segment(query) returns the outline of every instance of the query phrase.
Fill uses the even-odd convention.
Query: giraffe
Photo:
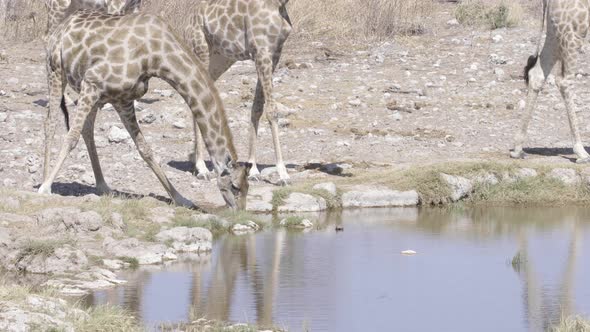
[[[45,5],[48,12],[48,18],[46,34],[48,33],[67,17],[78,10],[98,10],[105,11],[110,14],[117,15],[121,15],[127,13],[137,13],[141,4],[141,0],[45,0]]]
[[[561,60],[561,78],[558,82],[558,86],[566,107],[573,139],[573,150],[577,157],[576,163],[590,163],[590,156],[585,149],[581,139],[576,112],[574,84],[576,72],[578,68],[578,57],[590,24],[590,0],[543,0],[543,17],[541,31],[538,42],[536,54],[529,57],[525,70],[525,80],[528,86],[527,101],[524,111],[521,115],[521,126],[514,139],[514,146],[510,153],[511,158],[524,158],[523,144],[526,138],[528,126],[539,94],[548,76],[557,62]],[[545,21],[547,25],[547,32],[543,48],[541,50],[541,44]]]
[[[290,181],[283,159],[279,137],[276,104],[272,94],[272,75],[279,61],[283,46],[292,29],[291,22],[286,9],[287,0],[207,0],[200,3],[186,30],[186,34],[193,51],[203,62],[208,69],[214,82],[237,61],[246,60],[254,60],[256,67],[258,79],[255,96],[251,112],[251,121],[249,139],[249,162],[252,166],[249,177],[257,180],[260,174],[256,161],[256,145],[259,121],[264,112],[270,124],[276,157],[276,164],[282,185]],[[204,161],[204,147],[198,126],[193,126],[196,139],[191,159],[200,177],[207,177],[209,172]]]
[[[114,107],[132,138],[141,156],[156,175],[173,201],[179,205],[192,207],[193,204],[176,191],[158,164],[137,123],[133,101],[147,93],[149,78],[154,77],[161,78],[172,86],[187,103],[202,133],[217,174],[218,186],[227,205],[232,208],[244,208],[248,187],[247,180],[249,165],[242,166],[237,163],[237,156],[221,99],[216,88],[197,58],[187,50],[165,22],[156,16],[144,14],[136,14],[124,16],[115,16],[89,11],[80,11],[70,17],[55,29],[48,38],[47,53],[47,67],[50,98],[48,113],[45,123],[45,151],[48,156],[55,131],[55,110],[61,107],[66,114],[63,101],[64,89],[68,83],[80,96],[76,111],[70,121],[70,126],[61,148],[56,164],[49,173],[49,165],[45,163],[45,177],[38,193],[51,193],[51,185],[69,153],[74,149],[82,133],[89,152],[97,186],[100,190],[109,191],[108,187],[102,175],[94,141],[93,126],[97,111],[106,103],[111,103]]]

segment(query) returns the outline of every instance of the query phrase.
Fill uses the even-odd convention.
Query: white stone
[[[309,220],[304,218],[299,220],[295,223],[293,222],[289,222],[288,218],[285,218],[280,221],[280,225],[283,226],[291,228],[306,229],[314,227],[313,223]]]
[[[192,228],[184,227],[176,227],[156,234],[156,239],[161,242],[165,242],[172,241],[172,247],[179,252],[204,252],[211,251],[212,245],[212,235],[209,230],[199,227]]]
[[[397,191],[382,187],[362,186],[357,186],[342,195],[342,208],[355,208],[360,207],[364,208],[381,207],[392,207],[415,206],[419,204],[419,195],[415,190],[403,192]]]
[[[579,183],[580,182],[580,178],[577,173],[575,169],[563,168],[556,168],[551,171],[548,176],[551,178],[558,180],[567,185],[574,185]]]
[[[450,186],[451,192],[450,198],[452,202],[456,202],[470,195],[473,189],[473,186],[470,180],[462,177],[449,175],[447,174],[441,173],[441,178]]]
[[[260,226],[254,222],[252,221],[248,221],[243,224],[239,223],[238,224],[234,224],[231,228],[232,233],[236,235],[241,235],[253,233],[259,230]]]
[[[326,210],[327,206],[325,199],[319,197],[315,197],[311,195],[300,193],[295,193],[290,194],[284,201],[282,205],[278,207],[278,212],[314,212]]]
[[[273,197],[273,188],[265,186],[266,187],[251,187],[248,194],[246,208],[247,211],[256,212],[272,212],[273,208],[271,201]]]
[[[116,126],[112,126],[109,131],[108,136],[108,138],[109,142],[114,143],[122,143],[131,138],[127,131]]]
[[[417,254],[417,252],[413,250],[405,250],[401,252],[401,254],[406,255],[413,255]]]

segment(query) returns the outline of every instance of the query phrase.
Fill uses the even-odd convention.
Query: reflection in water
[[[85,299],[88,305],[109,303],[120,304],[135,313],[150,327],[162,322],[183,322],[202,317],[226,321],[252,322],[261,325],[271,325],[298,331],[308,327],[311,331],[353,331],[394,330],[413,331],[436,330],[519,331],[542,331],[558,321],[562,314],[590,314],[590,286],[586,281],[590,275],[589,267],[578,262],[590,259],[590,250],[583,250],[582,239],[590,234],[590,209],[552,209],[477,208],[473,209],[391,209],[346,211],[320,216],[319,229],[305,234],[280,229],[242,237],[226,236],[215,241],[213,255],[188,257],[181,262],[158,268],[146,268],[122,274],[130,283],[118,288],[97,292]],[[523,264],[514,271],[508,262],[515,253],[520,254]],[[407,258],[398,253],[406,249],[415,249],[419,255]],[[335,232],[335,225],[344,226],[345,232]]]

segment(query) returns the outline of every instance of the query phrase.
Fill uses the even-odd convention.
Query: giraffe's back
[[[186,61],[186,52],[168,25],[157,16],[145,14],[136,14],[124,16],[114,16],[96,12],[83,11],[76,14],[66,21],[57,29],[55,37],[56,41],[54,47],[60,51],[64,72],[68,82],[75,90],[79,91],[82,79],[91,80],[110,96],[117,96],[116,90],[129,94],[133,98],[137,98],[144,94],[147,87],[147,80],[153,76],[159,76],[161,70],[172,60],[176,57]],[[185,72],[191,72],[189,67]]]
[[[202,10],[203,24],[209,44],[212,48],[211,52],[218,53],[235,60],[244,60],[249,59],[251,54],[255,53],[258,48],[262,47],[274,49],[284,42],[291,30],[290,24],[281,14],[275,3],[261,0],[252,1],[246,0],[214,0],[207,3],[207,7]]]

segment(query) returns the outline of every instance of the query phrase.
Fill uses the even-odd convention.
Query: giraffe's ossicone
[[[39,189],[39,193],[50,193],[52,184],[66,157],[75,146],[82,134],[88,149],[99,191],[108,192],[109,188],[104,181],[96,153],[93,129],[96,112],[106,103],[112,103],[142,156],[176,204],[187,206],[194,205],[178,193],[159,166],[138,125],[133,101],[147,93],[149,78],[158,77],[169,83],[183,98],[188,105],[201,132],[217,173],[217,183],[225,201],[231,208],[244,208],[248,187],[247,178],[249,167],[239,165],[223,105],[213,83],[196,57],[188,52],[182,43],[163,20],[153,15],[137,14],[122,16],[115,16],[89,11],[81,11],[73,15],[57,27],[48,38],[47,53],[47,66],[50,98],[47,118],[45,124],[45,154],[49,156],[55,129],[56,112],[61,107],[65,109],[62,102],[64,89],[67,82],[80,96],[76,110],[69,115],[70,127],[59,154],[55,167],[49,172],[48,158],[46,158],[44,182]]]

